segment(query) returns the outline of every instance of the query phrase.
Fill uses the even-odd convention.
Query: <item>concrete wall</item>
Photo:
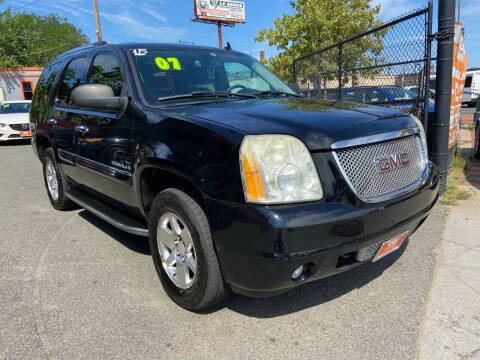
[[[0,101],[23,100],[21,81],[33,81],[33,90],[35,89],[38,79],[43,69],[42,67],[24,67],[22,68],[16,68],[0,69]]]
[[[385,86],[389,85],[404,86],[419,86],[419,74],[414,73],[414,74],[386,75],[380,75],[364,77],[357,77],[353,82],[351,78],[347,81],[344,81],[342,85],[343,88],[359,87],[368,86]],[[321,88],[334,89],[338,87],[338,80],[328,80],[325,85],[322,82]],[[300,78],[299,85],[302,90],[313,89],[314,87],[313,83],[307,80],[303,84]]]

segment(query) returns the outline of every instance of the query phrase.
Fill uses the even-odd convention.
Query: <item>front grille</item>
[[[12,124],[10,125],[11,129],[15,130],[16,131],[30,131],[28,122],[23,124]]]
[[[353,191],[361,200],[368,202],[380,202],[398,196],[414,189],[419,186],[425,169],[427,160],[422,141],[419,135],[411,135],[405,137],[364,145],[357,146],[335,150],[334,155],[342,172]],[[379,159],[385,159],[392,155],[395,156],[397,154],[408,154],[404,156],[408,161],[407,165],[397,167],[393,166],[388,170],[381,171],[378,162]]]

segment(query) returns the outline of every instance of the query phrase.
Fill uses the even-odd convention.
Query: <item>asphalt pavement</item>
[[[369,263],[349,272],[302,286],[284,295],[266,299],[253,299],[235,294],[215,309],[201,314],[189,312],[175,305],[164,293],[156,274],[145,239],[122,233],[84,210],[57,212],[50,206],[42,179],[41,164],[33,155],[30,145],[0,145],[0,359],[147,359],[151,358],[178,359],[407,359],[415,357],[416,345],[431,284],[437,248],[441,237],[445,208],[438,204],[419,231],[398,251],[375,263]]]

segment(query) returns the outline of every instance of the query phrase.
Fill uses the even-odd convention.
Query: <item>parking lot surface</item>
[[[34,158],[30,145],[0,145],[1,170],[0,175],[0,304],[0,359],[92,359],[135,358],[191,359],[407,359],[415,357],[417,340],[432,279],[436,248],[440,240],[445,209],[438,205],[420,230],[399,251],[373,264],[367,264],[349,272],[302,286],[284,295],[266,299],[253,299],[233,294],[224,304],[208,312],[196,314],[176,306],[163,291],[154,268],[145,239],[122,233],[84,210],[57,212],[50,205],[44,187],[40,162]]]

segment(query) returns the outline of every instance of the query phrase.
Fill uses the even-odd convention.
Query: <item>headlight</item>
[[[0,123],[0,127],[4,127],[8,125],[4,123]]]
[[[303,142],[293,136],[274,134],[272,135],[249,135],[244,138],[240,150],[240,167],[246,202],[263,203],[286,203],[319,200],[323,197],[323,193],[318,174],[310,154]]]
[[[422,122],[415,116],[414,115],[410,115],[412,119],[416,122],[423,144],[423,145],[425,152],[426,158],[428,158],[428,150],[425,132],[424,129]]]

